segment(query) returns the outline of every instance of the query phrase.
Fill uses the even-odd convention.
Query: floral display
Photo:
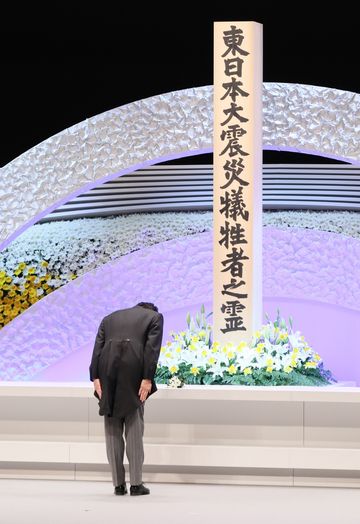
[[[37,301],[56,289],[87,272],[129,253],[164,241],[212,230],[212,213],[206,211],[190,212],[144,213],[98,218],[87,218],[38,224],[30,228],[0,253],[0,328],[9,322]],[[263,225],[282,228],[292,227],[318,229],[360,238],[360,213],[345,211],[271,211],[263,213]]]
[[[48,265],[47,261],[41,260],[39,266],[27,265],[24,261],[16,266],[12,274],[10,274],[3,270],[0,270],[0,328],[4,326],[21,313],[44,296],[50,293],[57,287],[61,285],[61,281],[50,274],[47,269]]]
[[[275,321],[269,321],[253,334],[250,343],[242,341],[236,345],[230,342],[222,346],[218,341],[212,342],[212,331],[203,307],[193,320],[188,313],[187,320],[187,329],[179,333],[171,333],[172,339],[162,347],[155,380],[173,387],[180,387],[184,384],[266,385],[324,385],[335,381],[330,371],[325,369],[320,355],[311,348],[299,331],[293,331],[291,318],[288,324],[278,315]]]
[[[267,211],[263,213],[263,226],[273,226],[281,228],[286,228],[290,227],[294,228],[311,229],[335,233],[356,238],[360,238],[360,213],[353,211],[326,211],[304,210],[290,210],[286,211]]]
[[[18,315],[44,296],[81,275],[106,263],[129,253],[160,242],[209,230],[212,224],[212,215],[204,212],[190,213],[151,213],[112,217],[55,222],[35,225],[18,238],[6,249],[0,253],[0,329]]]

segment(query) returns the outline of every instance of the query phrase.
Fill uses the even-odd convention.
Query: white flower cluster
[[[172,376],[168,382],[168,387],[173,388],[179,388],[183,386],[183,383],[178,377],[174,376],[173,377]]]
[[[20,261],[39,269],[35,272],[39,273],[42,261],[48,261],[47,272],[54,277],[54,282],[49,280],[48,284],[53,287],[58,287],[72,279],[74,273],[78,276],[96,268],[105,263],[129,253],[160,242],[210,230],[212,226],[212,214],[207,212],[198,212],[178,213],[157,213],[135,214],[114,217],[79,219],[80,220],[54,222],[36,225],[29,229],[0,254],[0,267],[12,275],[17,268]]]
[[[356,238],[360,238],[360,213],[352,211],[336,211],[293,210],[289,211],[267,211],[263,213],[263,222],[264,226],[273,226],[281,228],[293,227],[292,228],[312,229],[337,233]]]
[[[197,368],[203,367],[212,362],[209,345],[210,334],[209,330],[201,330],[195,334],[192,330],[188,329],[189,330],[181,332],[178,334],[172,333],[173,342],[169,342],[161,348],[160,352],[159,365],[167,367],[172,374],[176,374],[178,372],[180,363],[189,364]]]
[[[209,344],[208,332],[203,330],[194,335],[190,330],[173,335],[173,340],[161,348],[159,366],[167,368],[173,376],[179,372],[181,364],[191,367],[189,373],[195,376],[203,371],[216,377],[222,378],[225,373],[232,375],[240,373],[251,375],[256,369],[268,372],[279,371],[289,373],[295,369],[317,368],[321,361],[321,357],[310,348],[302,335],[298,332],[289,332],[284,324],[279,326],[270,322],[255,333],[250,344],[241,341],[238,345],[231,343],[222,346],[217,342]]]
[[[168,213],[150,213],[123,215],[114,217],[86,218],[69,221],[52,222],[33,226],[24,233],[6,249],[0,253],[0,270],[4,270],[9,274],[14,274],[20,262],[35,268],[37,276],[42,271],[41,262],[48,261],[47,271],[54,278],[47,283],[52,288],[61,286],[69,281],[76,275],[81,275],[123,255],[167,240],[211,230],[212,226],[212,212],[170,212]],[[265,226],[309,228],[324,230],[360,238],[360,213],[341,211],[337,212],[297,211],[272,211],[263,213],[263,222]]]
[[[249,363],[250,368],[265,368],[269,373],[274,370],[289,373],[294,369],[299,368],[316,368],[322,361],[320,355],[314,351],[307,343],[299,331],[288,330],[284,321],[279,319],[276,323],[270,322],[263,326],[260,330],[255,332],[250,345],[249,352],[253,354],[253,360]]]

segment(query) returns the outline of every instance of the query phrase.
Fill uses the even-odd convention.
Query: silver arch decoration
[[[49,138],[10,162],[1,170],[0,209],[0,249],[4,248],[25,229],[47,214],[75,196],[107,180],[142,167],[163,161],[212,151],[212,86],[204,86],[163,94],[131,103],[90,118]],[[360,94],[320,87],[296,84],[264,83],[264,112],[263,133],[264,149],[273,149],[312,153],[360,165]]]

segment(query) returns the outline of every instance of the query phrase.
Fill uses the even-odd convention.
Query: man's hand
[[[94,384],[94,388],[100,399],[101,399],[102,395],[102,391],[101,384],[99,379],[94,379],[93,384]]]
[[[150,392],[152,387],[152,383],[151,380],[147,379],[143,379],[140,385],[140,388],[138,393],[141,401],[144,402],[148,396]]]

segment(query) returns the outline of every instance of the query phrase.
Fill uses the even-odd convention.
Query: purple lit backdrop
[[[143,299],[156,302],[165,316],[165,341],[170,330],[184,329],[186,311],[196,312],[203,302],[211,312],[212,280],[212,234],[208,232],[163,243],[127,255],[81,277],[41,300],[3,329],[0,333],[0,380],[69,381],[88,380],[88,368],[94,337],[101,318],[114,309],[130,306]],[[278,307],[284,317],[294,317],[294,324],[324,359],[325,366],[332,370],[339,380],[360,382],[360,353],[357,335],[360,318],[360,242],[355,239],[322,231],[266,227],[264,231],[264,309],[273,318]]]

